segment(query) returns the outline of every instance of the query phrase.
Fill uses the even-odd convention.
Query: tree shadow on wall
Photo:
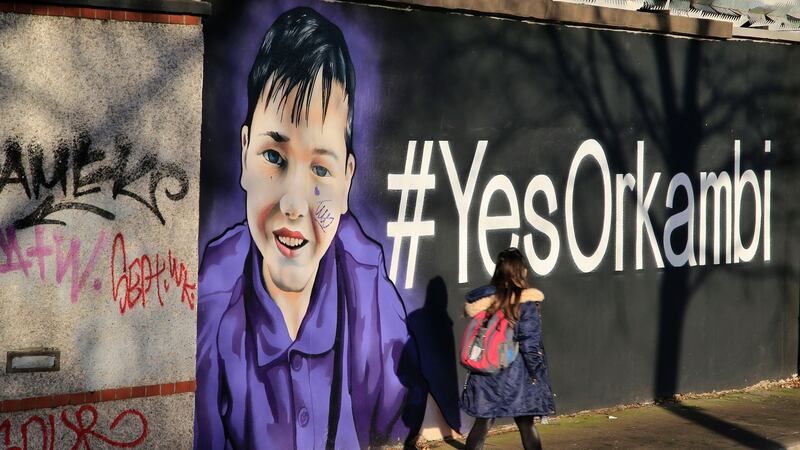
[[[419,345],[419,356],[422,373],[431,394],[449,427],[460,431],[461,424],[460,411],[458,399],[459,395],[458,378],[456,368],[456,343],[453,332],[453,322],[447,311],[448,297],[446,284],[442,276],[437,276],[428,282],[424,306],[408,315],[408,326]]]
[[[565,96],[572,105],[578,105],[578,114],[607,150],[612,167],[623,173],[636,173],[624,151],[630,146],[619,138],[633,120],[641,124],[650,149],[657,149],[663,168],[661,186],[681,171],[692,176],[709,169],[697,159],[705,147],[716,145],[720,138],[757,140],[771,137],[792,143],[790,131],[775,124],[774,120],[792,123],[798,120],[796,109],[792,112],[790,99],[800,94],[800,83],[776,79],[763,73],[780,74],[780,58],[759,58],[747,53],[726,52],[729,59],[714,58],[713,46],[746,44],[712,42],[698,39],[680,40],[666,36],[648,37],[649,52],[633,59],[620,32],[592,32],[578,45],[565,39],[560,27],[548,27],[549,42],[557,57],[549,71],[550,78],[558,80],[555,92]],[[652,398],[670,398],[679,392],[679,386],[684,330],[691,299],[712,273],[724,273],[737,279],[759,272],[762,277],[795,277],[799,269],[789,260],[784,267],[770,262],[762,271],[730,264],[691,268],[686,265],[671,268],[665,258],[665,268],[659,271],[657,340]],[[661,405],[667,410],[742,445],[773,448],[781,445],[727,422],[679,402]],[[774,168],[785,163],[786,170],[797,165],[796,157],[786,153],[768,158],[755,152],[742,152],[742,169]],[[690,239],[687,226],[672,234],[672,242],[666,242],[660,232],[666,224],[665,218],[653,215],[652,220],[659,248],[669,244],[680,249]],[[731,155],[710,172],[731,171],[734,165]],[[673,206],[673,212],[687,208],[689,200],[683,193]],[[773,192],[774,205],[789,201],[791,193]],[[763,121],[751,111],[774,113],[773,122]],[[619,81],[616,92],[601,81],[610,76]],[[747,125],[738,135],[731,136],[732,122]],[[642,76],[641,62],[654,68],[654,76]],[[653,261],[645,251],[645,266],[654,267]],[[781,326],[780,317],[772,317],[776,330]],[[701,22],[701,34],[707,30],[707,22]],[[747,237],[752,231],[745,228],[741,233]],[[624,105],[612,107],[615,102]]]

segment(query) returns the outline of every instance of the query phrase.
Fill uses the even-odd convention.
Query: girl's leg
[[[466,441],[466,450],[479,450],[483,448],[484,442],[491,424],[491,419],[481,418],[476,418]]]
[[[534,424],[534,416],[522,416],[514,418],[520,433],[524,450],[541,450],[542,447],[539,435]]]

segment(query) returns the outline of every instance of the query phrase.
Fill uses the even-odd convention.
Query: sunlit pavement
[[[547,424],[537,424],[545,449],[664,448],[686,449],[703,448],[719,448],[800,449],[800,387],[795,381],[794,388],[757,389],[709,396],[704,398],[685,398],[681,400],[624,409],[596,411],[554,418]],[[523,449],[516,429],[492,435],[487,440],[484,449]],[[430,443],[430,448],[463,448],[463,440],[446,442]]]

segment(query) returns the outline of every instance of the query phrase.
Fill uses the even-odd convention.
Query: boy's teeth
[[[281,243],[285,245],[290,247],[294,247],[298,246],[302,244],[303,240],[295,238],[280,236],[278,238]]]

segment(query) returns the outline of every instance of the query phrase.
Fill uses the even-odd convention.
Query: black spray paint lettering
[[[166,222],[159,208],[157,198],[158,186],[164,179],[177,180],[178,186],[176,193],[164,188],[164,194],[172,201],[182,200],[188,192],[189,182],[187,173],[177,164],[159,161],[155,153],[145,152],[135,164],[130,161],[132,147],[127,137],[119,135],[115,140],[113,159],[109,164],[95,167],[106,160],[106,152],[93,146],[91,138],[87,132],[81,131],[73,141],[61,141],[55,149],[53,169],[50,178],[44,171],[44,150],[39,144],[30,144],[25,153],[17,138],[8,138],[3,146],[5,158],[0,175],[0,196],[8,185],[20,184],[29,200],[41,200],[40,204],[30,213],[13,224],[19,229],[41,224],[65,225],[64,221],[48,218],[54,213],[64,210],[80,210],[92,213],[109,220],[115,220],[115,214],[85,201],[71,201],[88,195],[102,193],[104,183],[110,182],[112,198],[116,200],[119,196],[128,197],[145,206],[162,224]],[[145,194],[135,192],[128,187],[138,180],[149,176]],[[30,180],[25,169],[24,156],[27,156],[27,163],[30,173]],[[55,193],[63,197],[71,197],[70,201],[63,199],[57,202]]]

